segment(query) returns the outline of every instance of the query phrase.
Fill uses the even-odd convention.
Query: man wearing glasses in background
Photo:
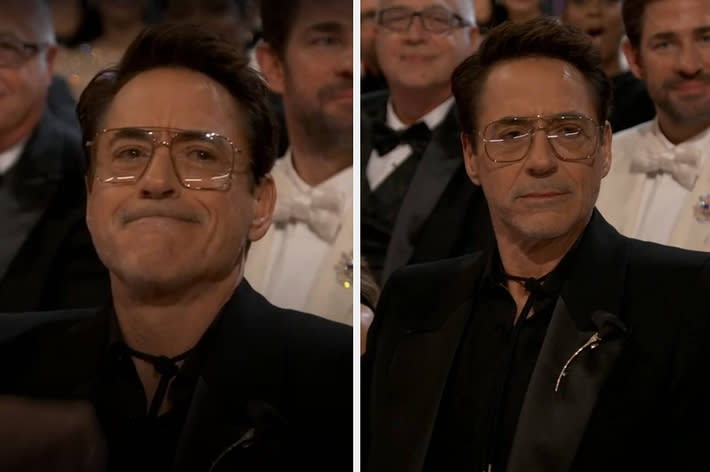
[[[86,196],[83,183],[82,160],[79,131],[74,119],[67,119],[63,106],[55,108],[47,104],[56,50],[50,11],[44,1],[5,0],[1,3],[0,28],[0,217],[3,223],[0,232],[0,312],[87,307],[102,303],[108,296],[108,277],[91,244],[84,217]]]
[[[393,274],[381,295],[365,356],[365,400],[370,404],[363,419],[368,471],[469,470],[479,472],[529,472],[665,470],[699,470],[706,462],[710,390],[704,375],[710,351],[706,336],[710,329],[710,309],[706,301],[710,279],[710,254],[665,247],[620,236],[594,208],[600,185],[611,164],[611,128],[607,120],[612,88],[602,69],[598,53],[584,33],[548,17],[521,24],[508,23],[491,31],[479,51],[455,70],[452,81],[461,120],[465,166],[472,181],[484,189],[497,242],[494,250],[438,262],[407,267]]]
[[[390,90],[365,96],[362,100],[362,116],[361,237],[362,253],[378,282],[383,283],[394,269],[408,263],[427,261],[462,254],[478,248],[490,238],[484,199],[479,188],[469,185],[463,164],[458,136],[460,130],[451,93],[450,76],[455,67],[475,50],[478,34],[471,0],[380,0],[376,15],[377,28],[375,42],[377,59]],[[472,223],[463,228],[459,226],[463,218]],[[441,230],[456,227],[456,231]]]
[[[86,220],[98,254],[111,273],[112,305],[98,312],[57,312],[45,318],[51,321],[0,346],[3,377],[0,393],[38,398],[0,397],[0,438],[13,439],[0,447],[3,466],[23,470],[58,470],[73,458],[79,464],[95,463],[105,440],[109,470],[176,470],[180,471],[261,470],[348,470],[352,468],[352,331],[347,327],[312,315],[275,308],[249,286],[243,275],[249,245],[262,237],[269,227],[276,197],[270,171],[275,158],[275,131],[264,84],[241,53],[226,41],[191,25],[165,25],[147,29],[130,46],[119,65],[98,74],[83,93],[77,108],[88,155]]]

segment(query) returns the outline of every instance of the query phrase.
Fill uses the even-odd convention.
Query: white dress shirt
[[[287,222],[272,225],[263,241],[255,242],[249,252],[245,274],[252,286],[272,303],[278,306],[304,311],[308,311],[319,305],[309,298],[314,292],[314,285],[319,282],[319,271],[326,270],[328,280],[333,280],[333,290],[345,290],[337,284],[335,267],[322,267],[327,256],[333,249],[334,241],[329,242],[316,235],[305,222],[292,220]],[[294,167],[291,153],[288,150],[284,157],[277,160],[272,172],[276,185],[278,207],[279,189],[284,187],[284,181],[288,179],[289,189],[299,194],[292,197],[306,199],[316,191],[337,192],[344,203],[341,218],[352,218],[352,211],[344,211],[352,208],[353,192],[353,168],[349,167],[312,188],[298,176]],[[349,257],[352,257],[352,233],[347,238],[349,242]],[[332,319],[336,313],[316,313],[317,314]],[[352,325],[352,308],[350,304],[350,321]],[[264,267],[254,267],[255,264],[264,264]]]
[[[373,148],[368,161],[366,172],[367,179],[371,189],[374,190],[400,165],[412,154],[412,149],[410,145],[406,144],[400,144],[384,156],[380,156],[376,149]],[[429,129],[433,130],[443,121],[454,102],[454,97],[450,97],[417,121],[425,122]],[[397,132],[405,129],[409,126],[405,124],[397,117],[392,105],[391,100],[388,100],[386,114],[386,125]]]
[[[691,189],[684,188],[669,172],[657,172],[645,174],[641,190],[641,195],[637,213],[627,235],[640,239],[670,245],[672,235],[689,196],[697,191],[698,183]],[[693,138],[677,145],[672,144],[661,131],[656,119],[618,133],[613,136],[612,159],[627,165],[638,153],[654,153],[666,155],[672,158],[681,153],[694,153],[698,155],[700,169],[708,162],[707,155],[710,151],[710,130],[706,130]],[[604,210],[600,209],[604,215]]]
[[[24,149],[27,140],[23,140],[11,148],[10,148],[0,153],[0,175],[6,174],[10,169],[19,159]]]

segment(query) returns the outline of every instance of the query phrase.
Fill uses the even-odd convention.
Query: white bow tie
[[[667,151],[660,152],[654,151],[640,152],[633,157],[630,170],[632,172],[652,173],[659,172],[670,173],[679,184],[688,190],[692,190],[698,177],[699,153],[692,151],[675,150],[675,152]]]
[[[277,200],[272,221],[276,224],[283,224],[296,221],[303,222],[320,238],[328,242],[333,242],[339,231],[341,224],[341,217],[346,199],[343,193],[335,191],[315,189],[308,195],[301,194],[288,179],[283,179],[277,189]]]

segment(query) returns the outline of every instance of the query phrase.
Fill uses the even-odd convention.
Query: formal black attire
[[[0,230],[0,312],[45,310],[96,306],[105,302],[110,291],[107,271],[98,259],[85,223],[86,185],[84,177],[85,164],[78,130],[56,115],[48,106],[44,111],[40,121],[29,138],[18,160],[0,180],[0,214],[3,224]]]
[[[706,301],[710,279],[710,255],[633,240],[620,235],[596,211],[582,236],[544,283],[537,310],[531,318],[510,326],[514,310],[504,292],[496,289],[495,274],[490,271],[490,254],[479,253],[454,259],[406,267],[392,275],[380,299],[363,364],[363,445],[367,471],[482,470],[522,472],[665,470],[701,470],[706,462],[704,445],[710,438],[706,425],[710,418],[710,386],[704,375],[710,347],[704,338],[710,329],[710,309]],[[511,332],[517,330],[517,352],[509,350]]]
[[[487,205],[481,188],[472,184],[465,170],[459,135],[460,131],[455,106],[451,107],[441,124],[431,131],[431,137],[419,154],[408,158],[374,190],[371,189],[365,172],[373,147],[374,132],[377,126],[384,126],[388,92],[367,95],[362,99],[361,166],[361,237],[362,253],[377,281],[383,283],[394,269],[406,264],[430,261],[465,254],[490,245],[493,239]]]
[[[637,78],[629,71],[625,71],[611,78],[613,89],[613,101],[609,121],[612,127],[614,133],[653,119],[655,115],[655,107],[646,89],[645,83]]]
[[[169,470],[189,472],[239,470],[287,470],[349,471],[352,466],[352,328],[322,318],[272,306],[243,280],[196,347],[186,354],[167,393],[173,402],[169,413],[157,416],[150,412],[128,348],[123,342],[112,310],[51,312],[37,325],[0,345],[0,365],[3,379],[0,393],[56,399],[88,399],[94,406],[108,445],[109,470]],[[14,315],[0,316],[0,327],[16,331],[18,320]]]

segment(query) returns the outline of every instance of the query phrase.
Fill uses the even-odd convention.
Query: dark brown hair
[[[626,35],[632,47],[637,50],[639,49],[642,35],[642,24],[644,20],[645,11],[647,6],[648,5],[659,0],[623,0],[622,7],[622,16],[625,27]]]
[[[262,26],[262,39],[272,47],[279,57],[283,59],[288,39],[291,32],[291,28],[301,6],[301,0],[261,0],[260,11]]]
[[[558,20],[550,17],[540,17],[524,23],[507,22],[492,29],[476,53],[468,58],[454,70],[452,77],[452,89],[456,100],[459,117],[463,132],[470,133],[477,129],[477,113],[481,94],[488,75],[495,66],[503,62],[529,57],[544,57],[562,60],[576,67],[585,78],[595,101],[599,123],[603,124],[608,117],[612,94],[611,83],[602,69],[599,53],[587,35],[576,27],[560,24]]]
[[[267,97],[267,90],[263,80],[248,64],[248,58],[233,45],[216,35],[196,25],[182,24],[164,24],[148,27],[141,32],[127,49],[118,65],[103,70],[95,76],[82,93],[77,107],[84,143],[90,141],[100,129],[100,123],[115,96],[124,85],[140,73],[160,67],[183,67],[206,75],[226,88],[245,115],[249,124],[247,150],[252,162],[252,171],[255,182],[259,182],[262,177],[272,169],[276,156],[276,135],[274,118]],[[87,145],[84,150],[91,169],[90,154]]]

